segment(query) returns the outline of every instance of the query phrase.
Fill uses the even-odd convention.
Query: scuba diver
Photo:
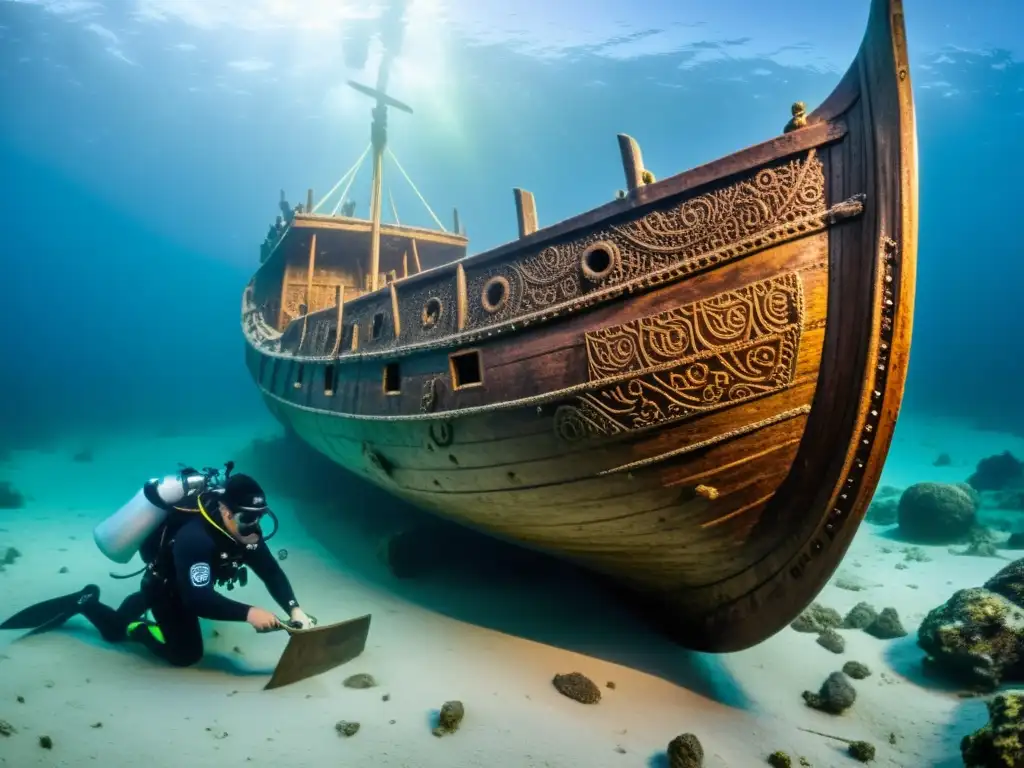
[[[203,657],[203,642],[199,619],[246,622],[262,633],[281,626],[281,621],[269,610],[230,599],[214,590],[220,584],[232,590],[236,582],[245,586],[248,566],[264,583],[273,599],[289,614],[289,626],[306,629],[316,623],[300,608],[288,579],[266,543],[277,532],[277,518],[267,505],[265,493],[255,479],[243,474],[232,475],[233,463],[228,461],[225,472],[207,467],[202,474],[188,467],[175,475],[149,481],[123,508],[95,528],[94,540],[109,559],[125,564],[138,552],[146,565],[135,573],[114,578],[129,578],[145,571],[139,591],[127,597],[117,609],[99,602],[99,588],[92,583],[80,591],[26,608],[0,625],[0,629],[31,629],[31,635],[57,628],[79,613],[95,626],[106,641],[114,643],[128,640],[138,642],[173,666],[192,666]],[[268,537],[263,534],[261,521],[269,514],[275,527]],[[149,610],[155,621],[143,618]]]

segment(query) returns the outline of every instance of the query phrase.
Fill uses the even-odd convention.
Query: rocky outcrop
[[[918,644],[927,654],[925,661],[928,671],[941,674],[982,690],[995,690],[1001,683],[1024,681],[1024,558],[1005,567],[981,587],[959,590],[946,602],[928,613],[918,631]]]
[[[918,483],[909,487],[900,498],[898,509],[899,532],[904,538],[912,542],[933,544],[958,542],[964,539],[975,526],[976,512],[976,502],[972,494],[957,485],[938,483]]]
[[[1002,693],[994,697],[988,704],[990,719],[988,723],[977,731],[964,737],[961,742],[961,752],[966,768],[1019,768],[1024,765],[1024,691]]]

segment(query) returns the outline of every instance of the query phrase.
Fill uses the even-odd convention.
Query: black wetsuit
[[[113,643],[127,639],[129,626],[150,609],[163,637],[159,640],[145,624],[132,629],[130,639],[140,641],[156,654],[175,666],[189,666],[198,662],[203,654],[203,642],[199,619],[242,622],[246,620],[250,605],[233,600],[217,592],[215,585],[231,583],[240,578],[242,568],[248,566],[264,583],[273,599],[288,613],[298,605],[289,581],[263,539],[254,545],[246,546],[214,527],[199,515],[191,515],[160,546],[143,579],[140,591],[128,597],[116,610],[97,601],[83,606],[82,614],[99,629],[104,638]]]

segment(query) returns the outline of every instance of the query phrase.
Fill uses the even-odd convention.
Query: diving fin
[[[80,613],[85,604],[98,600],[100,590],[98,586],[90,584],[78,592],[44,601],[24,609],[0,624],[0,629],[30,629],[29,635],[36,634],[57,628],[74,616]]]

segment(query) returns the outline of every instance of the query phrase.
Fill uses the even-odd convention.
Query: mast
[[[372,171],[372,182],[370,203],[371,223],[370,267],[370,292],[376,291],[379,287],[379,273],[381,206],[383,175],[383,157],[387,142],[387,108],[391,106],[411,114],[412,110],[409,106],[387,95],[386,91],[392,57],[385,55],[379,68],[376,88],[370,88],[350,80],[348,84],[356,90],[375,99],[376,103],[371,112],[372,117],[371,130],[371,145],[373,154]]]

